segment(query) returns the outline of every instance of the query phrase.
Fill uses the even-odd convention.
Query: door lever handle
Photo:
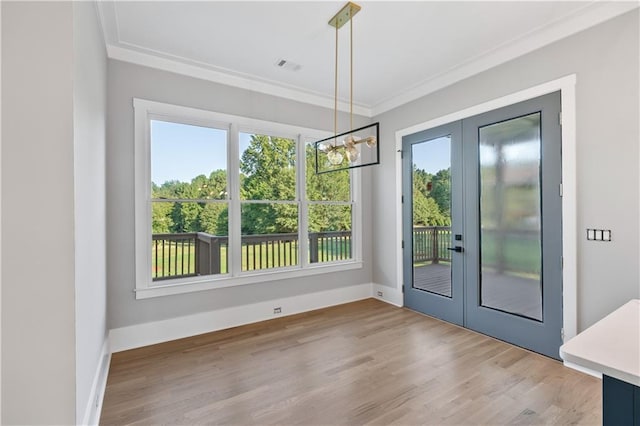
[[[457,246],[453,247],[448,247],[447,250],[454,251],[460,253],[464,251],[464,248],[460,246]]]

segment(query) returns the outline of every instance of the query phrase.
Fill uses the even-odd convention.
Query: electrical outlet
[[[379,297],[383,297],[383,292],[381,291],[377,291],[377,296]]]
[[[273,309],[273,313],[276,314],[280,314],[282,311],[281,307],[276,307]]]

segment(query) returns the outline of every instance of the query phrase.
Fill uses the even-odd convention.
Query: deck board
[[[414,288],[431,292],[446,296],[451,298],[451,267],[447,264],[431,264],[426,266],[414,267]]]
[[[538,320],[542,320],[542,299],[538,280],[507,274],[500,274],[486,269],[482,275],[483,288],[482,295],[482,305],[488,307]],[[414,288],[431,292],[446,296],[451,298],[451,270],[449,264],[431,264],[414,268]]]

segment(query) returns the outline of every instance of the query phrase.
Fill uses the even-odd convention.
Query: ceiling
[[[335,29],[326,23],[347,2],[323,1],[248,2],[244,1],[224,2],[107,1],[98,3],[109,57],[333,108],[335,53]],[[354,101],[356,113],[371,116],[388,110],[637,7],[638,2],[521,2],[451,2],[360,1],[361,11],[353,18],[354,46]],[[349,28],[347,24],[339,32],[339,95],[344,110],[349,97]],[[300,65],[298,71],[275,66],[281,59]]]

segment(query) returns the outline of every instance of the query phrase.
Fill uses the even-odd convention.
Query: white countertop
[[[566,361],[601,373],[640,387],[640,300],[634,299],[624,305],[576,336],[560,347],[560,356]]]

